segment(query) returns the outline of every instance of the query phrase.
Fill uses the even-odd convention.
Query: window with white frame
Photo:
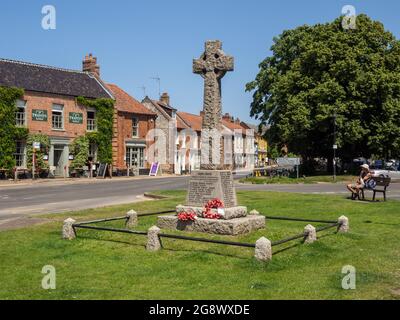
[[[60,130],[64,129],[63,108],[64,109],[63,105],[55,104],[53,104],[52,111],[52,128],[56,130]]]
[[[27,166],[26,165],[26,146],[25,142],[21,141],[17,141],[16,144],[16,153],[15,151],[14,156],[16,163],[16,167],[20,167],[19,168]]]
[[[134,117],[133,119],[132,117],[132,138],[137,138],[139,135],[139,123],[138,119]]]
[[[87,114],[87,131],[96,131],[97,129],[95,115],[95,110],[93,109],[88,109]]]
[[[16,114],[16,125],[19,126],[25,126],[26,124],[26,101],[22,100],[17,100],[16,105],[17,109]]]

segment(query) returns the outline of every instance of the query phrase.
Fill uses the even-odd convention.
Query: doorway
[[[61,145],[54,145],[54,156],[53,161],[55,168],[55,176],[63,176],[64,174],[64,168],[65,164],[64,157],[64,152],[65,146]]]

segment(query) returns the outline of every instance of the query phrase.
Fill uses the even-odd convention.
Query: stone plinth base
[[[259,215],[249,216],[227,220],[217,219],[219,220],[199,218],[194,221],[179,221],[176,215],[171,216],[160,216],[158,219],[157,226],[162,229],[176,230],[194,232],[201,232],[213,234],[228,235],[239,235],[265,228],[265,217]]]

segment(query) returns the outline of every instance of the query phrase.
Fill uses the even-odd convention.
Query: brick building
[[[84,135],[89,131],[95,130],[95,111],[78,104],[76,100],[78,96],[89,98],[113,98],[112,94],[105,86],[99,78],[87,72],[70,70],[11,60],[0,59],[0,86],[7,87],[15,87],[24,89],[24,95],[21,100],[17,101],[18,112],[16,114],[16,120],[17,126],[27,127],[30,133],[38,133],[48,136],[50,140],[50,148],[47,161],[51,169],[51,173],[57,176],[68,175],[69,157],[69,144],[77,137]],[[26,168],[26,141],[17,141],[15,155],[18,168]]]
[[[46,159],[50,169],[50,175],[59,176],[68,176],[70,162],[70,145],[76,138],[97,130],[96,121],[96,110],[79,104],[76,98],[80,96],[91,99],[102,98],[115,99],[113,147],[113,166],[120,170],[136,166],[140,168],[149,168],[145,155],[145,149],[152,143],[145,141],[146,133],[154,127],[156,115],[150,111],[116,85],[107,85],[100,79],[100,68],[95,57],[90,54],[82,61],[82,71],[71,70],[11,60],[0,59],[0,86],[7,87],[15,87],[24,89],[24,97],[17,102],[16,125],[28,128],[30,134],[42,134],[48,136],[50,141],[50,147]],[[17,168],[25,169],[27,164],[26,153],[26,141],[17,141],[15,155]],[[97,146],[92,143],[88,157],[92,156],[96,162]]]
[[[114,119],[113,152],[113,166],[116,170],[121,171],[133,168],[142,169],[148,169],[152,165],[148,162],[147,153],[154,140],[149,137],[148,133],[155,128],[157,114],[149,110],[123,90],[114,84],[108,84],[107,86],[113,94],[115,101]]]

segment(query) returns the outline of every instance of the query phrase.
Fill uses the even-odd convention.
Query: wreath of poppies
[[[212,209],[215,209],[224,208],[224,204],[223,203],[220,199],[216,198],[209,201],[207,203],[204,208],[203,215],[204,218],[209,219],[220,219],[221,217],[221,215],[212,211]]]
[[[181,213],[180,211],[177,215],[179,221],[195,221],[197,219],[197,215],[193,212],[189,211],[190,212],[183,211]]]

